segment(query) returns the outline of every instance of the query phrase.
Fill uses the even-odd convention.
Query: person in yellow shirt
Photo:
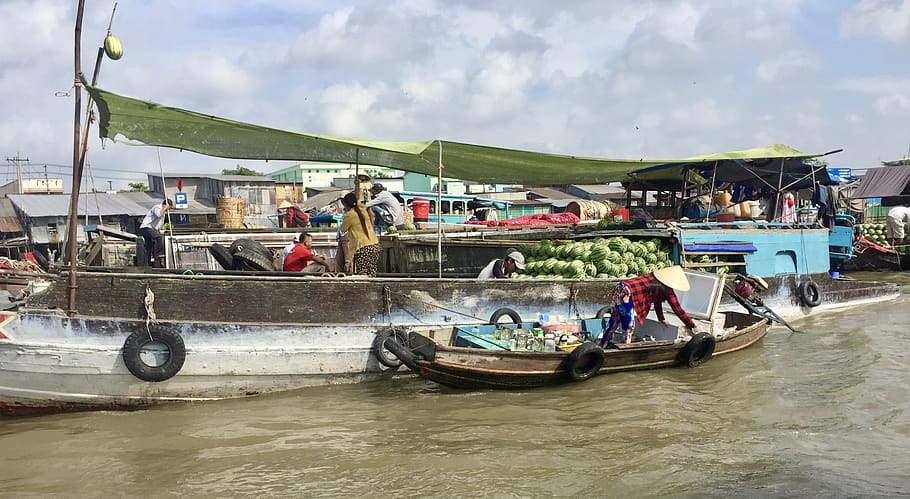
[[[378,237],[373,230],[372,223],[366,209],[355,193],[351,192],[342,198],[342,203],[345,209],[345,213],[339,230],[346,254],[351,256],[353,267],[352,274],[364,275],[375,277],[378,271],[379,258],[381,250]]]

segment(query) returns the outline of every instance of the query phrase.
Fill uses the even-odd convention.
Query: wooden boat
[[[396,358],[427,379],[452,387],[505,389],[528,388],[589,379],[595,375],[618,371],[664,367],[674,365],[697,366],[714,356],[741,350],[761,340],[767,333],[770,323],[768,318],[736,311],[720,312],[718,308],[724,286],[724,278],[713,274],[686,270],[692,289],[678,294],[684,307],[693,318],[702,323],[703,332],[692,334],[682,325],[666,326],[652,316],[636,328],[636,335],[641,339],[628,343],[609,341],[606,348],[602,348],[596,338],[603,337],[607,319],[588,319],[564,326],[579,332],[568,336],[580,341],[556,348],[560,351],[530,351],[521,348],[526,332],[541,325],[537,323],[514,324],[510,326],[494,325],[468,327],[458,326],[444,330],[412,331],[405,336],[402,332],[387,333],[387,337],[380,340],[391,356],[376,352],[381,362],[391,366]],[[518,336],[518,341],[505,341],[511,335]],[[552,324],[546,327],[558,330],[561,326]],[[527,345],[535,345],[534,340],[529,337]]]
[[[594,317],[605,301],[606,290],[616,281],[601,279],[484,280],[443,278],[354,278],[309,277],[268,272],[234,273],[162,271],[99,271],[78,267],[75,244],[69,246],[69,271],[59,274],[46,291],[29,296],[24,305],[0,313],[0,413],[17,413],[134,408],[169,402],[212,400],[291,390],[318,384],[352,382],[384,374],[376,353],[382,353],[383,330],[412,327],[444,328],[493,322],[500,307],[510,307],[527,318],[539,311],[569,313],[577,317]],[[120,116],[134,116],[146,121],[134,130],[162,130],[179,141],[159,145],[223,156],[241,152],[249,159],[320,159],[309,154],[308,140],[322,147],[318,154],[335,154],[335,160],[359,157],[379,166],[384,162],[420,173],[442,171],[428,161],[446,146],[448,171],[457,172],[459,157],[480,176],[494,170],[489,153],[499,149],[440,141],[414,144],[352,142],[244,126],[240,134],[231,122],[212,118],[207,134],[183,134],[173,125],[190,122],[166,120],[167,127],[148,126],[158,112],[190,114],[94,91],[103,137],[116,136]],[[754,255],[736,256],[748,265],[766,267],[771,274],[765,303],[784,303],[781,314],[801,314],[870,301],[893,299],[900,294],[896,286],[878,283],[827,279],[827,265],[795,257],[828,245],[827,231],[789,231],[790,240],[758,226],[749,233],[759,250]],[[522,181],[511,174],[547,169],[561,183],[595,179],[606,166],[625,179],[629,170],[642,168],[642,161],[595,161],[503,150],[498,165],[505,166],[501,180]],[[79,183],[85,156],[79,154],[80,121],[81,86],[76,86],[72,212],[77,214]],[[815,307],[802,304],[794,294],[801,277],[817,274]],[[210,149],[228,142],[209,139],[220,134],[242,137],[247,151]],[[693,244],[721,240],[728,235],[718,231],[708,234],[697,227]],[[261,147],[266,136],[282,136],[284,152]],[[81,77],[79,42],[82,15],[77,15],[75,79]],[[110,111],[117,100],[141,112],[110,115]],[[76,223],[71,219],[67,239],[76,242]],[[526,158],[534,168],[515,168],[517,158]],[[792,151],[773,150],[772,157],[791,157]]]
[[[767,333],[770,321],[763,317],[737,312],[728,312],[723,330],[712,333],[700,333],[694,336],[643,341],[616,345],[603,349],[595,342],[589,341],[572,346],[570,350],[550,352],[511,351],[503,349],[501,343],[493,340],[495,326],[482,326],[479,333],[473,333],[473,328],[459,327],[427,333],[409,332],[407,349],[402,349],[393,337],[385,343],[386,348],[401,355],[400,359],[426,379],[451,387],[475,389],[519,389],[586,380],[595,375],[629,370],[648,369],[678,365],[695,367],[707,361],[713,356],[734,352],[750,346],[761,340]],[[479,348],[478,343],[487,343],[488,348]],[[474,336],[475,341],[467,341],[468,334]],[[588,320],[592,325],[601,321]]]
[[[902,254],[898,253],[892,249],[881,246],[868,240],[863,237],[860,237],[855,240],[853,247],[853,258],[844,262],[844,270],[851,270],[876,271],[901,271],[910,268],[910,254]]]

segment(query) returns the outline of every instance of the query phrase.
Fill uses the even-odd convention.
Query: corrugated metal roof
[[[88,193],[79,197],[79,215],[84,217],[87,208],[89,216],[144,216],[152,206],[163,201],[163,197],[159,194],[140,192],[126,192],[113,194],[103,193]],[[64,217],[68,215],[70,199],[70,195],[60,194],[9,194],[8,199],[24,213],[31,217]],[[215,214],[215,207],[196,200],[189,200],[187,209],[179,210],[179,213],[194,214]]]
[[[574,199],[577,197],[564,192],[549,188],[530,188],[526,191],[538,198],[553,199]]]

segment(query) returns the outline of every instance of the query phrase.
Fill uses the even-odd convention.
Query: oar
[[[793,332],[802,332],[792,327],[786,320],[784,320],[781,316],[765,305],[759,306],[743,298],[732,288],[726,283],[724,286],[725,291],[748,310],[756,314],[769,319],[777,323],[782,324]]]

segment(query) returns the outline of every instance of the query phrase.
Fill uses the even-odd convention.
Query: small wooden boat
[[[893,249],[884,247],[868,240],[863,237],[859,237],[854,243],[853,250],[854,257],[844,263],[845,270],[886,271],[900,271],[910,268],[910,253],[906,254],[900,254]]]
[[[558,347],[553,351],[544,351],[528,332],[540,327],[541,323],[494,324],[479,326],[461,326],[423,331],[389,331],[374,342],[374,352],[381,363],[392,366],[400,362],[427,379],[452,387],[508,389],[528,388],[589,379],[595,375],[628,370],[647,369],[677,365],[695,367],[709,360],[712,356],[730,353],[753,345],[766,335],[771,319],[766,316],[734,311],[721,312],[717,311],[723,288],[723,278],[714,274],[686,271],[692,286],[690,291],[680,294],[680,300],[693,318],[701,323],[703,332],[692,334],[683,325],[667,326],[658,321],[652,312],[648,319],[636,328],[637,340],[630,343],[609,341],[606,348],[601,348],[599,340],[608,322],[605,318],[583,319],[564,326],[572,333],[564,336],[578,340]],[[523,349],[523,337],[529,341]],[[560,326],[548,325],[558,330]]]
[[[385,344],[386,348],[420,376],[447,386],[467,388],[520,389],[577,381],[584,381],[595,375],[628,370],[647,369],[677,365],[695,367],[715,356],[740,350],[760,341],[766,334],[771,321],[763,317],[737,312],[727,312],[723,330],[713,333],[703,332],[687,338],[643,340],[627,344],[612,344],[603,350],[597,342],[587,341],[561,348],[554,352],[510,351],[495,339],[497,325],[480,326],[476,332],[475,328],[455,327],[449,331],[437,330],[425,333],[411,332],[407,335],[407,347],[393,335]],[[601,323],[599,319],[583,320],[585,329]]]

